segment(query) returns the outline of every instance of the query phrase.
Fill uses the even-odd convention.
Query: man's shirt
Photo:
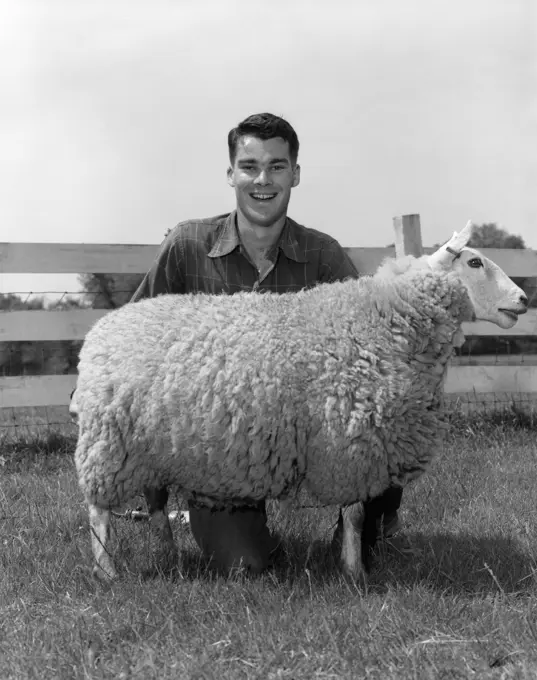
[[[323,282],[329,282],[358,277],[358,272],[347,254],[335,239],[316,230],[305,228],[288,217],[278,241],[266,256],[272,265],[261,277],[241,242],[236,223],[236,210],[231,213],[207,219],[185,221],[179,224],[167,235],[152,266],[133,296],[133,301],[166,293],[193,293],[232,294],[241,291],[270,291],[278,293],[299,291]]]

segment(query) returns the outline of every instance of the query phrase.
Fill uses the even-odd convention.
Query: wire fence
[[[58,375],[76,375],[78,355],[84,340],[32,341],[0,341],[0,377]],[[120,306],[129,300],[142,277],[129,275],[126,286],[120,286],[121,278],[116,276],[112,290],[74,291],[18,292],[0,295],[0,313],[18,310],[57,310],[79,308],[103,309]],[[517,336],[513,335],[473,336],[467,337],[463,347],[458,350],[453,362],[463,366],[498,366],[529,367],[537,365],[537,327],[534,335]],[[0,434],[23,432],[55,428],[67,433],[76,433],[76,427],[70,417],[66,406],[48,406],[44,407],[0,408]],[[446,395],[448,408],[461,413],[489,413],[509,409],[517,409],[533,413],[537,410],[537,392],[496,392],[488,393],[466,392]],[[537,288],[534,283],[527,291],[530,298],[530,306],[537,307]]]
[[[64,435],[75,438],[78,432],[77,425],[69,415],[68,406],[46,406],[42,407],[8,408],[0,409],[0,443],[10,439],[19,439],[24,436],[31,437],[51,431],[60,432]],[[513,418],[523,416],[532,418],[537,423],[537,399],[535,393],[499,393],[477,394],[468,393],[457,395],[446,395],[445,400],[448,411],[451,415],[464,416],[495,417],[500,414],[513,416]]]

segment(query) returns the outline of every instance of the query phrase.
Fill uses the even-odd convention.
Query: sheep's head
[[[515,285],[500,267],[476,250],[466,247],[472,233],[473,225],[471,220],[460,233],[455,232],[450,240],[427,258],[430,268],[455,272],[466,287],[474,311],[475,319],[489,321],[505,329],[510,328],[516,324],[519,315],[527,312],[528,300],[522,289]]]

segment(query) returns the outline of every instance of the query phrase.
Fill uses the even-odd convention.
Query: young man
[[[281,293],[312,287],[320,283],[358,277],[358,273],[348,256],[335,239],[321,232],[301,226],[286,215],[292,189],[300,183],[300,167],[298,163],[299,140],[292,126],[286,120],[268,113],[251,115],[228,133],[228,141],[230,165],[227,171],[228,184],[235,190],[236,208],[231,214],[179,223],[166,237],[155,261],[133,297],[133,301],[166,293],[182,294],[194,292],[233,294],[240,291],[270,291]],[[240,563],[256,572],[263,570],[276,543],[267,529],[265,503],[235,508],[208,508],[191,500],[189,504],[191,527],[195,538],[205,554],[213,557],[217,566],[225,570]],[[166,489],[151,489],[145,493],[150,510],[165,511],[168,495]]]

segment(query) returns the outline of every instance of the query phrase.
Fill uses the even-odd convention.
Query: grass
[[[379,546],[368,588],[364,591],[343,580],[327,549],[337,514],[335,508],[279,512],[276,505],[271,510],[271,521],[282,537],[283,557],[272,571],[253,579],[239,572],[226,579],[216,575],[202,559],[186,527],[173,526],[183,553],[182,573],[176,577],[150,576],[149,525],[117,519],[113,524],[118,558],[126,562],[121,581],[108,588],[96,583],[91,576],[91,556],[86,511],[79,492],[72,459],[74,438],[53,432],[6,438],[0,445],[0,678],[142,678],[243,679],[379,678],[536,678],[537,674],[537,541],[535,490],[537,486],[537,418],[514,410],[493,417],[454,418],[451,436],[429,473],[404,492],[402,517],[405,528],[401,536]]]

